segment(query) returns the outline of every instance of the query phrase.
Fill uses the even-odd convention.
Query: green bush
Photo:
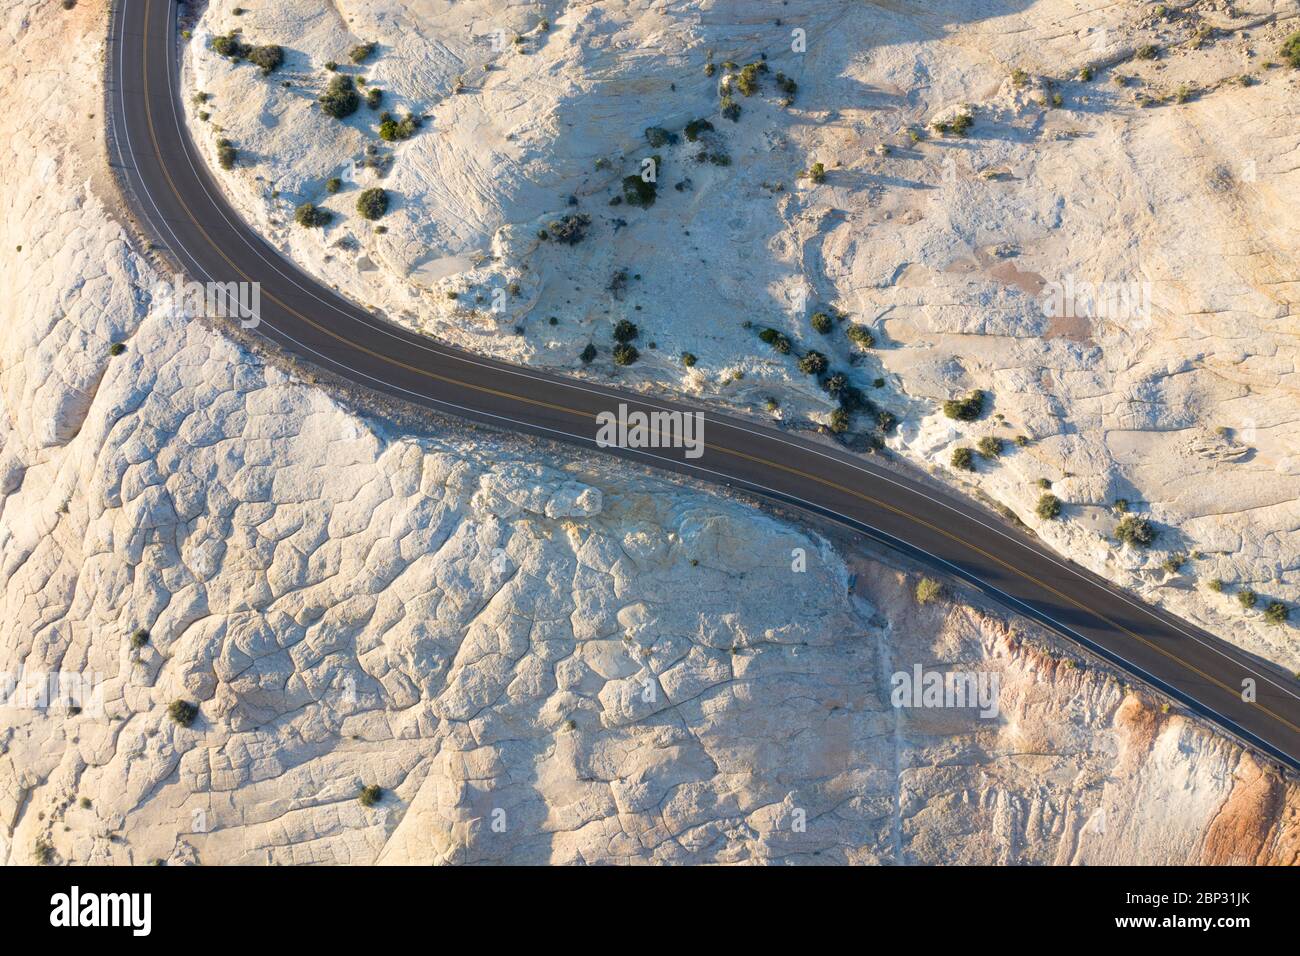
[[[1157,533],[1155,528],[1149,520],[1135,515],[1125,515],[1117,525],[1115,533],[1118,540],[1125,544],[1141,547],[1149,547],[1155,540]]]
[[[964,136],[969,130],[973,124],[973,117],[967,113],[959,113],[949,120],[931,122],[932,129],[942,135],[949,135]]]
[[[918,604],[925,605],[937,600],[942,595],[942,588],[939,582],[928,577],[922,577],[916,585],[914,590],[915,598]]]
[[[127,346],[121,342],[113,342],[109,348],[109,355],[115,357],[121,355],[127,350]]]
[[[817,162],[812,164],[806,172],[806,176],[815,184],[821,184],[825,182],[826,174],[824,164]]]
[[[133,633],[130,640],[130,644],[133,649],[140,649],[149,643],[150,637],[149,631],[143,628],[137,628]]]
[[[390,142],[409,139],[420,126],[420,121],[409,112],[401,121],[396,120],[388,113],[381,114],[381,120],[378,131],[381,139]]]
[[[736,78],[736,87],[746,97],[754,95],[759,90],[758,75],[760,70],[765,68],[761,62],[754,62],[743,67]]]
[[[955,448],[951,455],[950,462],[951,466],[960,470],[975,471],[973,450],[965,446]]]
[[[697,364],[697,357],[691,352],[687,351],[682,353],[681,360],[684,367],[691,368]]]
[[[549,224],[549,237],[563,244],[574,245],[584,238],[591,221],[589,216],[582,214],[569,214]]]
[[[848,339],[860,348],[865,350],[874,347],[874,335],[864,326],[858,325],[850,325],[846,332]]]
[[[842,433],[848,430],[850,423],[850,417],[848,412],[844,408],[840,407],[834,409],[830,414],[828,426],[831,432],[838,434]]]
[[[1282,45],[1279,51],[1283,59],[1293,68],[1300,69],[1300,32],[1296,32],[1289,36]]]
[[[977,442],[977,448],[981,456],[987,459],[999,458],[1003,451],[1003,440],[995,436],[984,436]]]
[[[367,786],[363,786],[359,794],[358,799],[362,806],[368,808],[373,806],[380,802],[384,795],[383,789],[377,785],[372,784]]]
[[[177,699],[171,702],[168,707],[168,716],[177,724],[182,727],[190,727],[199,712],[196,705],[184,700]]]
[[[813,314],[810,318],[810,324],[814,330],[823,335],[828,334],[833,330],[833,322],[830,316],[825,313],[820,311]]]
[[[268,75],[282,65],[284,58],[282,48],[278,45],[271,44],[251,48],[247,53],[247,59],[260,68],[263,75]]]
[[[388,207],[388,197],[386,192],[383,188],[373,187],[362,191],[359,195],[356,204],[356,209],[361,216],[368,220],[377,220],[384,215]]]
[[[689,142],[693,142],[697,141],[702,132],[711,131],[715,128],[708,119],[696,119],[687,123],[684,129],[684,134]]]
[[[378,109],[381,104],[384,95],[382,89],[375,87],[371,87],[366,90],[365,99],[367,107],[372,110]]]
[[[1258,598],[1256,592],[1249,588],[1243,588],[1237,592],[1237,599],[1243,608],[1248,609],[1252,608],[1256,605]]]
[[[216,145],[218,162],[222,169],[228,170],[233,168],[236,162],[237,156],[237,150],[228,139],[217,139]]]
[[[1044,520],[1049,520],[1057,518],[1061,514],[1062,508],[1062,504],[1059,498],[1053,494],[1049,493],[1044,493],[1038,500],[1035,510],[1038,517]]]
[[[791,343],[787,336],[776,329],[772,328],[766,328],[759,332],[759,339],[769,345],[776,351],[781,354],[789,354],[791,350]]]
[[[1281,624],[1286,622],[1289,616],[1289,608],[1283,603],[1279,601],[1272,601],[1264,608],[1264,617],[1270,623],[1277,624]]]
[[[580,355],[580,358],[583,364],[589,364],[593,361],[597,354],[597,349],[593,343],[588,343]]]
[[[889,411],[881,409],[877,414],[877,423],[881,431],[887,434],[892,433],[897,424],[897,419],[895,415]]]
[[[644,135],[649,145],[653,148],[658,148],[676,143],[678,138],[676,134],[670,132],[662,127],[654,126],[644,129]]]
[[[45,838],[41,837],[36,839],[33,845],[33,859],[37,865],[48,865],[53,862],[54,856],[54,848]]]
[[[841,372],[834,372],[826,377],[821,384],[824,390],[833,397],[839,397],[848,393],[850,386],[847,376]]]
[[[721,113],[723,117],[733,122],[737,122],[741,114],[741,109],[738,103],[730,96],[723,96],[720,102]]]
[[[332,78],[326,90],[319,99],[323,113],[336,119],[342,119],[352,114],[357,110],[360,100],[353,79],[346,75],[337,75]]]
[[[647,181],[639,175],[629,175],[622,180],[623,194],[623,200],[630,205],[647,209],[655,203],[657,192],[657,182]]]
[[[1138,59],[1145,60],[1152,60],[1156,58],[1158,54],[1158,47],[1153,44],[1145,44],[1138,47],[1135,54]]]
[[[613,353],[614,362],[620,366],[629,366],[637,361],[639,357],[639,352],[635,347],[627,343],[619,343],[613,348]]]
[[[349,52],[349,57],[353,63],[359,64],[365,61],[375,50],[376,44],[372,42],[365,42],[352,47]]]
[[[966,396],[960,399],[945,400],[942,407],[943,413],[951,419],[969,422],[977,420],[984,412],[984,393],[979,390],[973,390]]]
[[[212,49],[219,55],[234,60],[243,59],[251,48],[242,42],[237,33],[233,31],[226,34],[214,37],[211,43]]]
[[[1212,591],[1216,593],[1221,593],[1224,589],[1224,582],[1220,579],[1216,578],[1207,582],[1207,587]]]
[[[613,336],[616,342],[621,343],[628,343],[636,339],[639,334],[639,330],[636,324],[626,319],[621,319],[616,324],[613,331]]]
[[[820,375],[824,373],[828,366],[828,361],[825,355],[817,351],[809,351],[799,359],[798,366],[799,370],[805,374]]]
[[[336,177],[331,177],[326,181],[325,186],[327,192],[331,194],[335,194],[339,192],[342,187],[342,182],[340,178]]]
[[[310,202],[304,202],[295,209],[295,221],[300,225],[306,227],[322,227],[328,224],[334,216],[329,210],[321,208]]]

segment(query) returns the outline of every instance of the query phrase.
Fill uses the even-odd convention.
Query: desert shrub
[[[178,699],[171,702],[168,707],[168,716],[178,725],[182,727],[189,727],[195,719],[198,713],[197,705],[184,700]]]
[[[1280,601],[1272,601],[1264,608],[1264,617],[1269,623],[1280,624],[1285,623],[1289,616],[1289,607]]]
[[[353,79],[346,75],[337,75],[332,78],[326,90],[319,99],[323,113],[336,119],[342,119],[352,114],[357,110],[360,100]]]
[[[352,47],[349,52],[349,57],[353,63],[363,63],[374,51],[377,45],[372,42],[363,42]]]
[[[850,325],[846,332],[846,335],[850,341],[862,349],[871,349],[874,345],[874,336],[865,326],[857,325]]]
[[[797,91],[797,82],[782,72],[778,72],[775,76],[775,81],[778,88],[788,99],[793,97]]]
[[[1019,433],[1014,439],[1014,443],[1019,447],[1027,447],[1030,442],[1028,436]]]
[[[697,364],[697,358],[692,352],[683,352],[681,358],[682,363],[684,367],[691,368]]]
[[[361,216],[368,220],[376,220],[382,217],[388,209],[388,197],[385,189],[374,187],[362,191],[359,195],[356,204],[356,209]]]
[[[1136,49],[1135,54],[1138,59],[1145,60],[1152,60],[1156,58],[1158,54],[1158,47],[1153,44],[1143,44]]]
[[[1061,513],[1062,509],[1062,504],[1059,498],[1053,494],[1049,493],[1044,493],[1039,499],[1036,506],[1035,511],[1039,518],[1046,520],[1056,519]]]
[[[826,174],[824,165],[820,162],[815,162],[809,168],[806,173],[807,178],[815,184],[821,184],[825,182]]]
[[[656,148],[676,143],[678,138],[677,135],[661,127],[653,126],[645,129],[644,134],[647,141],[651,147]]]
[[[799,370],[805,374],[820,375],[824,373],[828,366],[828,361],[825,355],[817,351],[809,351],[799,359],[798,366]]]
[[[931,123],[932,129],[942,135],[949,135],[964,136],[969,130],[973,124],[973,118],[969,113],[961,112],[946,120],[936,120]]]
[[[1258,595],[1251,588],[1243,588],[1237,592],[1237,599],[1243,608],[1249,609],[1254,607],[1258,600]]]
[[[977,442],[977,449],[982,457],[989,459],[1000,457],[1003,450],[1003,440],[996,436],[984,436]]]
[[[613,336],[616,342],[623,343],[627,343],[636,339],[639,334],[639,330],[636,324],[626,319],[621,319],[616,324],[613,331]]]
[[[616,365],[623,366],[629,366],[637,361],[639,357],[639,352],[635,347],[627,343],[618,343],[613,350],[613,358]]]
[[[420,121],[409,112],[400,122],[387,113],[381,115],[381,120],[378,131],[380,138],[388,142],[409,139],[419,127]]]
[[[382,89],[375,87],[371,87],[366,90],[365,99],[367,107],[372,110],[378,109],[382,102],[384,93]]]
[[[382,800],[384,793],[383,789],[376,784],[372,784],[367,786],[363,786],[358,795],[358,799],[362,806],[368,808],[374,806]]]
[[[1282,45],[1279,52],[1284,61],[1293,68],[1300,69],[1300,32],[1296,32],[1289,36]]]
[[[825,313],[820,311],[813,314],[810,318],[810,324],[814,330],[823,335],[828,334],[833,330],[833,322],[830,316]]]
[[[1178,573],[1186,563],[1187,559],[1186,555],[1180,552],[1176,552],[1167,556],[1162,563],[1162,568],[1171,574]]]
[[[150,637],[149,630],[142,628],[138,628],[131,634],[130,644],[133,649],[140,649],[149,643]]]
[[[974,471],[974,454],[971,448],[962,446],[955,448],[951,455],[950,462],[951,466],[960,470]]]
[[[1027,84],[1029,80],[1029,74],[1023,68],[1017,67],[1011,71],[1011,78],[1013,85],[1017,88],[1024,88]]]
[[[569,214],[556,221],[550,223],[548,229],[548,236],[558,242],[570,245],[574,245],[583,239],[590,224],[590,217],[584,214]]]
[[[916,584],[914,591],[915,598],[918,604],[925,605],[937,600],[941,595],[942,587],[939,582],[928,577],[923,577]]]
[[[1221,579],[1215,578],[1207,582],[1207,588],[1216,593],[1220,593],[1224,590],[1225,584]]]
[[[216,147],[218,162],[222,169],[228,170],[233,168],[236,162],[237,156],[237,150],[228,139],[217,139]]]
[[[848,430],[850,422],[850,417],[848,412],[842,408],[836,408],[830,413],[828,426],[830,431],[837,434],[843,433]]]
[[[304,202],[295,209],[294,219],[297,224],[306,227],[322,227],[328,224],[334,216],[329,210],[321,208],[310,202]]]
[[[33,859],[37,865],[48,865],[53,862],[54,856],[54,848],[45,838],[41,837],[36,839],[33,845]]]
[[[788,337],[776,329],[772,328],[766,328],[759,332],[759,339],[767,344],[780,354],[789,354],[791,350],[791,343]]]
[[[623,200],[630,205],[644,208],[648,208],[654,204],[657,192],[657,182],[647,181],[639,175],[631,175],[624,178],[622,182],[623,192]]]
[[[326,191],[331,194],[335,194],[339,192],[342,187],[342,182],[340,178],[336,177],[331,177],[326,181],[325,186]]]
[[[219,55],[234,60],[241,60],[250,52],[250,47],[239,38],[238,33],[232,32],[214,37],[211,43],[212,49]]]
[[[279,45],[272,44],[253,47],[247,52],[247,59],[260,68],[263,75],[268,75],[282,65],[284,57],[282,49]]]
[[[876,415],[877,424],[881,431],[887,434],[891,433],[895,428],[897,424],[897,418],[892,412],[882,409]]]
[[[1153,543],[1156,537],[1156,530],[1149,520],[1135,515],[1125,515],[1117,525],[1115,533],[1119,541],[1132,546],[1147,547]]]
[[[963,421],[976,421],[984,412],[984,393],[979,390],[973,390],[961,399],[952,399],[944,402],[942,408],[944,414],[951,419]]]
[[[110,356],[118,356],[124,353],[127,349],[126,345],[121,342],[115,342],[110,345],[108,352],[109,351]]]
[[[759,90],[758,74],[765,66],[758,61],[744,66],[736,77],[736,88],[745,96],[752,96]]]
[[[698,140],[700,134],[706,131],[710,131],[714,129],[713,125],[708,119],[696,119],[687,123],[684,130],[684,134],[688,141],[694,142]]]
[[[741,109],[738,103],[730,96],[723,96],[720,102],[721,113],[723,117],[733,122],[737,122],[741,114]]]
[[[580,359],[584,364],[588,364],[596,358],[597,350],[593,343],[588,343],[580,354]]]
[[[1082,82],[1089,82],[1093,79],[1094,71],[1092,67],[1088,65],[1084,65],[1077,73],[1077,79]]]
[[[847,393],[850,387],[847,376],[841,372],[834,372],[826,377],[821,384],[824,390],[833,397],[839,397]]]

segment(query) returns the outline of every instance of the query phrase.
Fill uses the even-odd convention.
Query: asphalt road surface
[[[684,448],[607,451],[739,489],[830,519],[971,583],[1007,607],[1038,621],[1182,702],[1243,740],[1300,770],[1300,684],[1289,674],[1115,587],[993,518],[976,505],[909,480],[815,437],[803,437],[717,413],[500,363],[450,348],[371,316],[300,270],[260,238],[227,203],[186,131],[180,99],[175,4],[169,0],[114,0],[110,42],[110,159],[119,166],[142,226],[167,248],[191,279],[206,282],[255,281],[261,283],[261,322],[255,331],[302,360],[408,402],[513,430],[595,448],[599,412],[700,411],[704,418],[702,455],[687,459]],[[1253,683],[1254,700],[1242,691]]]

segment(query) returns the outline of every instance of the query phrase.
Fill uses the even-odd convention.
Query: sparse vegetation
[[[633,345],[626,343],[619,343],[614,348],[612,353],[615,364],[622,366],[629,366],[635,363],[639,358],[639,352]]]
[[[1155,528],[1149,520],[1135,515],[1125,515],[1117,525],[1115,533],[1118,540],[1126,545],[1148,548],[1155,540],[1157,533]]]
[[[770,346],[775,351],[781,354],[789,354],[792,347],[790,340],[785,334],[774,328],[766,328],[759,332],[759,339]]]
[[[1135,55],[1138,59],[1145,60],[1153,60],[1157,58],[1159,49],[1156,45],[1147,43],[1140,46],[1135,50]]]
[[[1280,601],[1271,601],[1265,608],[1263,613],[1267,622],[1274,624],[1281,624],[1287,622],[1289,615],[1289,607]]]
[[[1290,66],[1296,69],[1300,69],[1300,31],[1290,35],[1284,42],[1280,48],[1279,52],[1283,60]]]
[[[132,634],[130,640],[130,646],[134,649],[138,649],[142,648],[149,643],[150,637],[149,631],[143,628],[137,628]]]
[[[550,238],[558,242],[569,245],[577,244],[584,238],[591,221],[589,216],[582,214],[567,214],[560,219],[550,223],[547,230]]]
[[[383,799],[384,793],[383,789],[374,783],[361,788],[358,796],[358,800],[363,807],[370,808],[377,804]]]
[[[932,121],[931,128],[942,135],[948,135],[963,136],[969,131],[973,124],[973,117],[970,112],[962,111],[955,114],[948,119]]]
[[[875,344],[874,336],[865,326],[859,325],[850,325],[846,332],[847,338],[855,345],[864,350],[871,349]]]
[[[798,368],[803,374],[818,375],[824,374],[828,366],[828,361],[825,355],[817,351],[809,351],[799,359]]]
[[[1002,439],[996,436],[983,436],[977,444],[977,448],[981,456],[987,459],[992,459],[1000,457],[1003,451],[1004,444]]]
[[[1174,552],[1167,556],[1162,563],[1162,568],[1169,573],[1174,574],[1179,572],[1187,562],[1187,556],[1181,552]]]
[[[125,352],[127,348],[125,344],[121,342],[115,342],[110,345],[109,350],[109,356],[119,356]]]
[[[1040,496],[1035,508],[1035,512],[1041,520],[1050,520],[1059,517],[1062,510],[1062,503],[1058,497],[1050,493],[1045,493]]]
[[[268,75],[282,65],[284,58],[282,48],[278,45],[273,44],[253,47],[248,51],[247,59],[260,68],[263,75]]]
[[[1225,586],[1224,582],[1218,578],[1214,578],[1207,582],[1206,586],[1210,590],[1216,593],[1222,593]]]
[[[349,52],[349,57],[352,62],[356,64],[362,63],[373,53],[377,45],[373,42],[363,42],[352,47]]]
[[[639,175],[629,175],[622,180],[623,194],[623,200],[630,205],[642,208],[648,208],[654,204],[657,194],[657,183],[653,181],[648,181]]]
[[[326,181],[325,186],[326,191],[330,194],[335,194],[339,192],[342,187],[342,182],[340,178],[336,177],[331,177]]]
[[[713,124],[708,119],[696,119],[687,123],[684,129],[684,134],[689,142],[695,142],[703,132],[714,130]]]
[[[833,328],[833,322],[830,316],[825,313],[820,311],[813,314],[810,318],[810,323],[813,329],[819,333],[825,335],[830,333]]]
[[[971,471],[975,471],[974,460],[974,452],[968,447],[961,446],[954,449],[951,454],[950,463],[952,467],[960,470]]]
[[[367,107],[372,110],[378,109],[382,102],[384,93],[382,89],[375,87],[371,87],[366,90],[365,99]]]
[[[388,207],[388,195],[383,188],[373,187],[362,191],[357,198],[356,207],[358,213],[367,220],[377,220],[384,215]]]
[[[973,390],[961,399],[951,399],[944,402],[942,408],[944,415],[951,419],[968,422],[977,420],[984,412],[984,393],[980,390]]]
[[[697,364],[697,357],[691,352],[687,351],[682,353],[681,360],[684,367],[691,368]]]
[[[613,337],[617,343],[628,343],[636,339],[639,335],[639,329],[636,324],[626,319],[621,319],[616,324],[613,331]]]
[[[236,162],[237,156],[237,150],[228,139],[223,138],[216,140],[216,146],[218,163],[222,169],[229,170],[233,168]]]
[[[337,75],[332,78],[326,90],[319,99],[323,113],[336,119],[342,119],[352,114],[357,110],[360,100],[353,79],[346,75]]]
[[[1237,592],[1236,596],[1239,603],[1244,609],[1251,609],[1257,604],[1258,596],[1251,588],[1243,588]]]
[[[326,226],[332,219],[333,215],[329,210],[321,208],[310,202],[305,202],[296,207],[294,217],[296,223],[307,228]]]
[[[850,417],[848,412],[842,407],[838,407],[833,410],[829,416],[828,427],[832,433],[839,434],[846,432],[850,424]]]
[[[597,354],[596,346],[592,343],[588,343],[580,354],[580,359],[584,365],[589,364],[594,360]]]
[[[915,599],[919,605],[926,605],[936,600],[942,595],[942,585],[937,581],[928,577],[923,577],[917,583],[914,590]]]
[[[815,184],[821,184],[825,182],[826,174],[824,164],[820,162],[814,162],[804,174],[809,180]]]
[[[408,112],[402,120],[396,120],[391,114],[384,112],[381,116],[381,120],[378,130],[380,138],[387,142],[409,139],[420,126],[420,120]]]
[[[177,699],[169,704],[167,712],[169,717],[179,726],[189,728],[197,716],[198,710],[196,705],[188,701]]]

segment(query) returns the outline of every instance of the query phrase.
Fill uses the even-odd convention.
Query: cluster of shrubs
[[[390,113],[384,112],[381,116],[381,120],[378,131],[381,139],[388,142],[409,139],[420,126],[421,121],[408,112],[402,120],[396,120]]]
[[[295,222],[305,227],[324,227],[332,221],[333,215],[329,210],[321,208],[310,202],[304,202],[295,209]]]
[[[229,140],[224,138],[221,138],[216,141],[218,164],[224,169],[228,170],[234,167],[237,157],[237,150]]]
[[[590,217],[585,214],[576,213],[567,215],[549,223],[548,227],[539,233],[539,238],[544,240],[549,239],[568,245],[575,245],[584,238],[591,222]]]
[[[639,329],[636,324],[626,319],[621,319],[615,326],[613,334],[616,343],[612,352],[615,363],[620,366],[628,366],[636,362],[639,357],[639,351],[631,344],[639,335]]]
[[[949,119],[943,120],[937,120],[931,123],[931,128],[942,135],[949,135],[964,136],[969,130],[973,124],[973,117],[970,113],[962,111],[956,114]]]
[[[657,196],[657,182],[653,180],[648,181],[640,175],[629,175],[622,180],[623,194],[622,199],[630,205],[642,208],[648,208],[654,204]],[[656,171],[659,164],[656,156],[655,161]]]
[[[944,402],[942,408],[944,415],[951,419],[968,422],[977,420],[983,413],[985,397],[981,390],[973,390],[964,397],[959,399],[951,399]]]
[[[212,42],[212,47],[215,52],[234,61],[247,60],[260,68],[263,75],[268,75],[282,65],[284,58],[282,48],[278,45],[252,45],[244,43],[235,31],[224,35],[215,37]]]
[[[1130,546],[1149,547],[1154,541],[1157,535],[1155,527],[1148,519],[1135,515],[1125,515],[1120,521],[1116,528],[1115,534],[1119,541]]]
[[[336,119],[342,119],[354,113],[359,106],[360,99],[352,77],[345,75],[337,75],[332,77],[326,90],[319,99],[323,113]]]
[[[1288,37],[1281,47],[1279,52],[1282,57],[1292,68],[1300,69],[1300,32],[1296,32]]]

